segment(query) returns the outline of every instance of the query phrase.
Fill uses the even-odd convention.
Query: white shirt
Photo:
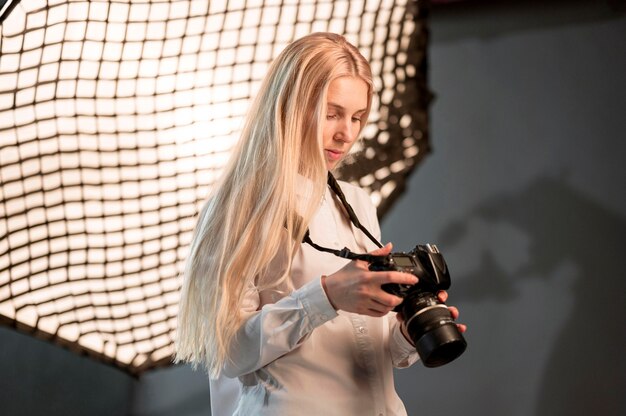
[[[378,318],[335,310],[329,302],[322,287],[320,276],[334,273],[350,261],[327,253],[319,252],[307,244],[303,244],[293,261],[291,276],[296,290],[286,296],[275,291],[260,293],[252,290],[247,296],[244,309],[250,316],[240,331],[236,343],[231,350],[233,361],[226,364],[220,378],[210,381],[212,416],[311,415],[338,416],[361,415],[387,416],[406,415],[406,411],[394,388],[393,367],[403,368],[412,365],[418,358],[416,351],[401,333],[394,313]],[[377,248],[363,233],[351,224],[342,210],[340,202],[327,189],[321,205],[309,226],[311,238],[318,245],[338,249],[347,247],[356,252],[365,253]],[[375,209],[368,195],[358,187],[340,181],[343,192],[362,223],[376,238],[381,237]]]

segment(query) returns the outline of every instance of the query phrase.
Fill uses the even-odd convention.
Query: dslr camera
[[[460,356],[466,349],[467,344],[452,318],[450,311],[445,304],[438,299],[437,292],[441,290],[447,290],[451,284],[449,272],[444,258],[435,245],[427,244],[417,246],[408,253],[399,252],[390,254],[386,256],[377,256],[370,260],[369,269],[373,271],[397,271],[414,274],[420,280],[414,285],[397,284],[391,283],[382,285],[382,289],[396,296],[403,298],[402,303],[395,307],[394,311],[402,314],[406,331],[415,346],[423,364],[427,367],[437,367],[448,363]]]

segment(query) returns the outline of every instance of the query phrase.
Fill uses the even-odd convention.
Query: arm
[[[389,344],[393,366],[397,368],[407,368],[419,360],[419,356],[416,349],[403,333],[401,328],[402,324],[397,318],[396,313],[391,313],[385,318],[388,319],[390,331]]]
[[[250,289],[245,301],[243,312],[247,316],[230,349],[230,358],[224,366],[223,371],[227,377],[237,377],[257,370],[298,347],[314,329],[338,315],[327,299],[319,278],[310,282],[273,304],[266,304],[259,311],[260,299],[258,292],[254,289]]]

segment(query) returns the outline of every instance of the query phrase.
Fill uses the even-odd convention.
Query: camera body
[[[431,244],[418,245],[408,253],[398,252],[383,256],[374,257],[370,262],[369,269],[373,271],[398,271],[415,275],[419,280],[415,285],[397,284],[391,283],[382,285],[382,290],[404,299],[401,303],[393,310],[403,315],[405,327],[425,367],[436,367],[446,364],[461,355],[468,345],[457,327],[446,305],[438,299],[437,294],[440,290],[447,290],[451,284],[450,276],[446,262],[436,246]]]

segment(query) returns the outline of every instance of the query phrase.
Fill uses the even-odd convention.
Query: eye
[[[352,121],[356,123],[358,122],[359,123],[361,122],[361,118],[359,117],[352,117]]]
[[[337,114],[328,114],[327,117],[327,119],[332,120],[330,119],[335,119],[337,118]]]

